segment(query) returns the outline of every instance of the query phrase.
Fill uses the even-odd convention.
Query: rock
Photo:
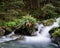
[[[3,28],[5,31],[4,36],[5,36],[11,33],[12,31],[7,30],[9,29]]]
[[[3,36],[5,34],[5,30],[0,27],[0,36]]]
[[[18,28],[20,29],[16,29],[14,33],[18,35],[24,35],[31,36],[31,35],[27,29],[28,28],[21,29],[23,28]]]
[[[53,44],[54,43],[58,45],[59,47],[60,45],[60,36],[58,37],[53,38],[52,42],[53,40]]]

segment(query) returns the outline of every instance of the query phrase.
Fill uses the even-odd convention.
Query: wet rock
[[[52,39],[52,42],[58,45],[59,47],[60,45],[60,36],[58,37],[56,37]]]
[[[33,29],[31,28],[25,28],[27,27],[23,28],[22,27],[18,29],[16,29],[14,33],[18,35],[24,35],[31,36],[35,36],[35,34],[36,36],[35,31],[38,31],[38,28]]]
[[[0,37],[4,35],[5,34],[5,30],[0,27]]]
[[[16,29],[14,33],[18,35],[26,35],[31,36],[31,32],[30,34],[29,31],[26,29],[28,28],[21,29],[23,28],[18,28],[20,29]]]
[[[5,36],[11,33],[12,31],[9,30],[5,28],[3,28],[5,31],[4,36]]]

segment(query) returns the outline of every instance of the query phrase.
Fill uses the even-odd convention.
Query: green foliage
[[[42,7],[44,8],[40,9],[48,14],[46,15],[45,19],[54,18],[58,16],[59,16],[59,14],[55,12],[55,7],[51,4],[47,4],[44,6]]]
[[[39,19],[40,18],[45,20],[46,19],[55,18],[60,17],[60,15],[57,11],[56,13],[56,7],[52,5],[54,4],[50,3],[49,4],[45,4],[43,7],[33,11],[31,13],[33,16]],[[58,8],[57,10],[59,10]]]
[[[14,16],[15,17],[15,16],[17,17],[20,18],[20,16],[22,16],[24,14],[23,12],[25,11],[25,12],[28,12],[32,14],[32,16],[35,16],[36,18],[41,18],[41,19],[49,19],[49,18],[54,18],[60,15],[60,11],[59,11],[60,10],[60,1],[59,0],[37,0],[37,1],[35,0],[35,3],[34,0],[31,0],[31,1],[30,0],[5,0],[5,1],[0,1],[0,15],[2,13],[2,14],[5,14],[3,16],[6,16],[7,13],[9,16]],[[50,3],[47,2],[51,1]],[[26,11],[26,8],[28,8]],[[28,11],[28,9],[31,9]],[[39,8],[38,6],[40,6]],[[25,4],[25,3],[27,3]],[[35,9],[35,8],[37,8]],[[30,2],[29,2],[30,1]],[[36,5],[36,6],[35,6]],[[42,7],[41,7],[42,6]],[[34,9],[33,8],[34,8]],[[6,18],[6,17],[5,17]]]
[[[5,22],[3,26],[8,27],[12,27],[16,25],[16,22],[10,21],[9,22]]]
[[[23,9],[24,5],[24,4],[23,0],[7,0],[3,1],[0,1],[0,15],[2,15],[5,19],[8,14],[9,18],[10,16],[14,17],[12,16],[16,17],[19,17],[23,15],[21,10]],[[8,19],[7,17],[6,21]]]
[[[50,9],[51,10],[56,8],[51,4],[47,4],[45,5],[40,9],[43,10],[47,10]],[[47,8],[48,9],[46,9],[46,8]]]
[[[32,15],[35,16],[40,16],[41,15],[41,11],[39,10],[34,10],[36,11],[32,12]]]
[[[36,23],[37,20],[33,17],[30,16],[32,15],[27,14],[29,15],[24,16],[23,15],[21,19],[24,19],[26,22],[28,20],[32,23]]]
[[[2,26],[2,22],[4,21],[0,20],[0,26]]]
[[[35,18],[30,16],[31,15],[25,15],[27,16],[22,16],[20,19],[16,18],[15,17],[12,21],[8,21],[8,22],[0,20],[0,26],[11,27],[15,27],[13,26],[19,25],[19,27],[24,26],[27,21],[28,21],[33,24],[35,24],[37,21]]]
[[[15,21],[19,26],[20,24],[20,27],[24,25],[26,25],[24,24],[28,21],[33,24],[34,24],[38,21],[33,17],[30,16],[32,15],[25,15],[27,16],[23,16],[19,19],[16,19]]]

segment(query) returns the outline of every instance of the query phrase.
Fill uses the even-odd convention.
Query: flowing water
[[[15,40],[16,39],[20,37],[18,36],[12,38],[8,37],[7,38],[5,37],[1,38],[0,41],[0,48],[58,48],[57,45],[52,43],[50,37],[49,32],[52,28],[59,27],[57,22],[54,22],[54,24],[50,26],[45,26],[42,24],[37,24],[38,29],[39,30],[34,33],[38,35],[36,36],[24,36],[24,40]],[[11,36],[13,34],[15,33],[13,33],[8,36]],[[15,41],[11,41],[9,40],[13,40]],[[9,42],[5,42],[5,41],[9,41]],[[3,42],[5,43],[2,43]]]

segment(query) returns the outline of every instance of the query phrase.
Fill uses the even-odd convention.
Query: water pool
[[[31,43],[24,43],[17,41],[10,41],[8,42],[2,43],[0,44],[0,48],[55,48],[57,47],[50,45],[52,44],[46,44],[34,43],[29,44]]]

